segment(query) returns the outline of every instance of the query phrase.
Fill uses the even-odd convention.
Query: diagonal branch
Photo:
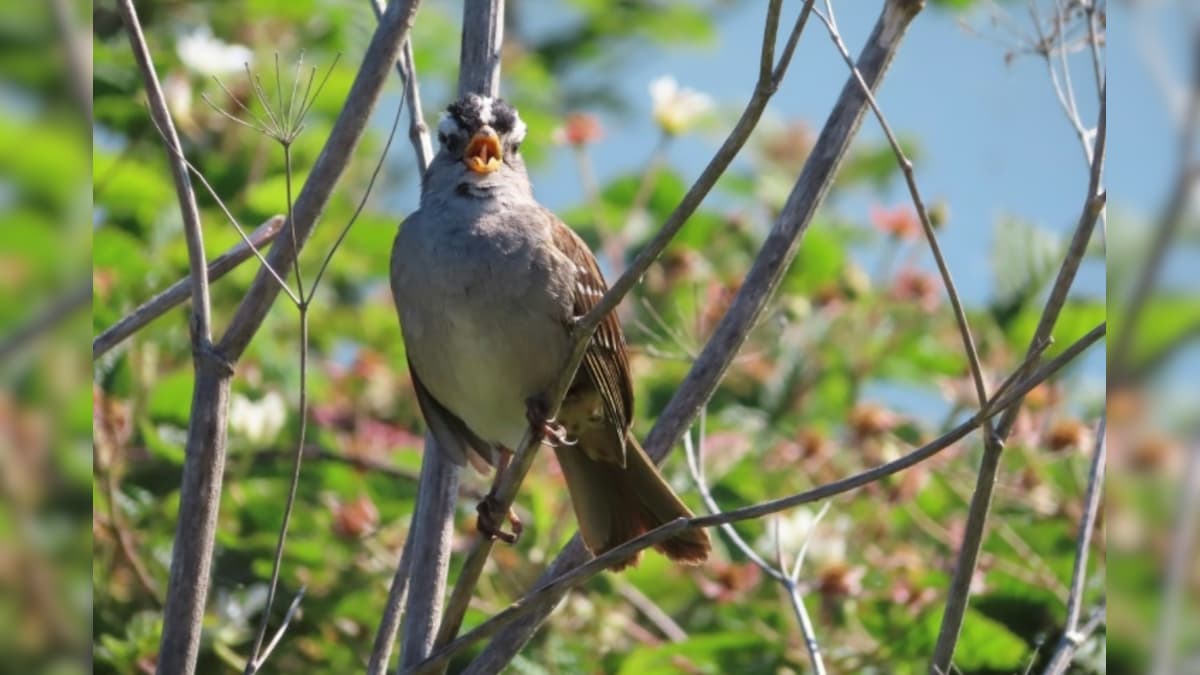
[[[442,667],[456,654],[478,641],[497,635],[507,626],[541,613],[546,606],[553,607],[566,592],[607,568],[688,528],[709,527],[758,518],[800,505],[827,499],[877,481],[920,463],[949,448],[979,427],[984,419],[1020,403],[1025,394],[1070,363],[1105,335],[1106,326],[1102,323],[1024,379],[1006,395],[992,402],[983,410],[937,439],[893,461],[852,476],[786,497],[713,515],[690,518],[678,518],[551,578],[502,611],[469,632],[440,648],[429,658],[402,673],[428,673]],[[478,658],[465,672],[499,672],[495,662],[486,665],[492,666],[488,671]]]
[[[190,297],[192,277],[188,276],[158,293],[94,338],[92,346],[92,359],[96,360],[138,331]],[[260,249],[273,241],[280,232],[285,218],[277,214],[248,234],[249,244],[245,241],[239,242],[208,264],[208,277],[210,282],[219,279],[253,256],[253,249]]]

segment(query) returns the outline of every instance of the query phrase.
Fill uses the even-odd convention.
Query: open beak
[[[479,174],[487,174],[495,171],[501,167],[502,161],[502,152],[500,140],[495,131],[487,126],[483,126],[470,140],[464,154],[463,160],[469,169]]]

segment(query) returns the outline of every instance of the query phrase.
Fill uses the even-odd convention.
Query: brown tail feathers
[[[593,460],[578,446],[556,447],[555,453],[565,476],[581,533],[589,550],[598,555],[656,527],[681,517],[693,517],[692,513],[673,492],[639,444],[629,435],[627,443],[625,468],[613,463]],[[689,565],[701,564],[707,557],[711,548],[707,534],[701,529],[687,529],[654,547],[672,560]],[[611,568],[619,570],[636,563],[638,559],[637,555]]]

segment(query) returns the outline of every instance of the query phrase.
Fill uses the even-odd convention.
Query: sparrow
[[[568,363],[575,323],[602,299],[607,287],[593,253],[574,231],[535,199],[520,149],[528,130],[515,108],[502,99],[470,94],[449,105],[438,126],[439,150],[423,177],[419,208],[401,224],[391,255],[390,278],[417,402],[438,447],[459,465],[495,466],[498,479],[528,429],[553,448],[563,473],[584,543],[595,556],[675,518],[692,516],[630,432],[634,402],[624,335],[615,313],[607,314],[588,343],[586,353],[555,419],[549,418],[548,392]],[[687,564],[700,564],[712,548],[704,530],[689,528],[655,547],[670,559]],[[513,542],[520,533],[520,522],[509,512],[512,534],[498,528],[492,491],[479,505],[477,528],[487,536]],[[637,562],[636,556],[615,565],[616,570]]]

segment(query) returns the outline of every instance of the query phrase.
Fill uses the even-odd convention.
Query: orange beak
[[[487,174],[498,170],[502,163],[502,152],[500,140],[495,131],[488,126],[484,126],[473,136],[467,146],[463,160],[469,169],[479,174]]]

